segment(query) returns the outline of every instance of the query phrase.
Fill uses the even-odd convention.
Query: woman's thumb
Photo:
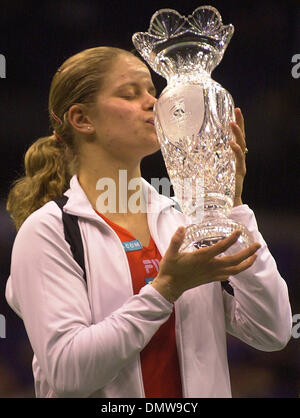
[[[166,255],[171,256],[173,256],[177,254],[183,242],[185,235],[185,228],[184,226],[180,226],[176,231],[172,237],[167,251],[166,254]]]

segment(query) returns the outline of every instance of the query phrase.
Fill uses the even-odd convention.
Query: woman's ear
[[[87,110],[86,106],[82,104],[74,104],[69,108],[68,113],[68,118],[69,122],[77,132],[84,134],[90,134],[94,133],[94,126],[93,121]]]

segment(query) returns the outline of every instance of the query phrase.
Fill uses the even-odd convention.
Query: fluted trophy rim
[[[132,41],[136,49],[147,62],[153,65],[155,60],[156,50],[160,50],[167,41],[176,40],[184,35],[188,34],[194,38],[194,42],[201,38],[206,37],[214,41],[220,57],[216,62],[216,66],[220,61],[234,33],[234,27],[232,24],[224,25],[219,11],[215,7],[207,5],[203,5],[196,8],[191,14],[184,16],[174,9],[168,8],[163,8],[156,11],[151,17],[149,27],[147,32],[137,32],[133,34]],[[179,25],[175,24],[175,31],[171,24],[169,30],[163,23],[163,19],[159,20],[159,17],[167,13],[170,15],[168,19],[170,23],[172,16],[179,20]],[[201,12],[208,11],[212,12],[211,18],[206,21],[199,19]],[[217,22],[213,25],[207,24],[210,22]],[[205,25],[210,28],[205,29]],[[161,32],[158,30],[160,26]]]

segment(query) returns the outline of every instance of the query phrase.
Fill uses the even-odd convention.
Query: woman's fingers
[[[230,141],[230,143],[229,143],[231,147],[234,152],[237,159],[237,161],[245,159],[244,158],[244,151],[243,151],[241,146],[235,142],[234,141]]]
[[[257,257],[257,254],[254,254],[239,264],[235,266],[227,267],[224,270],[223,268],[222,274],[223,274],[227,277],[236,275],[247,269],[252,266],[255,261]]]
[[[236,108],[235,111],[236,122],[240,128],[243,134],[243,135],[245,139],[245,129],[244,118],[242,112],[240,108]]]
[[[254,262],[257,256],[256,253],[261,246],[259,243],[253,243],[248,248],[244,249],[233,255],[224,256],[220,258],[215,258],[214,262],[216,267],[215,274],[218,270],[217,276],[224,277],[228,277],[239,273],[250,267]],[[206,248],[207,255],[211,257],[215,257],[226,251],[231,246],[236,242],[242,231],[236,231],[228,237],[218,242],[218,243],[210,247]]]
[[[243,152],[245,151],[246,147],[245,135],[239,125],[235,122],[230,122],[230,125],[233,133],[235,137],[236,143],[242,148]]]
[[[185,235],[185,228],[184,226],[180,226],[176,231],[172,237],[168,248],[165,255],[168,257],[173,257],[177,255],[180,248],[183,242]]]
[[[204,250],[208,256],[212,258],[224,252],[234,244],[238,239],[241,234],[241,230],[235,230],[230,236],[219,241],[215,244],[209,247],[203,248],[198,251],[202,251]]]
[[[244,155],[246,148],[246,140],[245,129],[244,118],[243,116],[240,108],[236,108],[235,111],[236,122],[230,122],[230,125],[233,133],[235,137],[236,143],[237,144],[241,147],[242,152]],[[234,152],[235,151],[237,150],[233,148],[232,144],[230,144],[232,147]]]
[[[248,258],[255,254],[256,252],[261,246],[259,243],[254,243],[247,248],[233,255],[225,256],[221,258],[218,259],[218,263],[222,266],[226,267],[235,266],[241,263]]]
[[[231,140],[230,145],[235,155],[236,161],[236,174],[240,175],[245,178],[246,172],[245,153],[245,151],[243,151],[240,145],[239,145],[233,141],[232,142]]]

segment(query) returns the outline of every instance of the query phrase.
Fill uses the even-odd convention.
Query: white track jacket
[[[36,397],[65,397],[134,398],[145,397],[139,353],[172,312],[173,305],[165,299],[149,284],[145,285],[137,295],[133,295],[132,281],[125,251],[117,235],[93,209],[75,175],[66,194],[70,197],[64,208],[66,212],[78,216],[84,249],[87,283],[83,280],[83,271],[74,260],[69,245],[64,238],[61,210],[52,200],[27,218],[18,232],[13,246],[10,275],[6,288],[6,298],[10,306],[23,320],[34,352],[33,369]],[[254,214],[246,204],[233,208],[230,217],[245,224],[261,245],[255,263],[247,270],[229,279],[234,291],[234,297],[222,290],[220,282],[214,282],[186,291],[175,303],[176,325],[176,335],[184,398],[210,397],[231,397],[231,393],[226,346],[226,332],[232,334],[251,346],[264,351],[281,350],[291,338],[292,316],[286,284],[277,270],[276,264],[258,230]],[[187,223],[185,216],[170,206],[175,203],[170,199],[157,193],[151,185],[143,180],[144,191],[151,192],[152,209],[148,214],[148,221],[151,234],[160,252],[163,256],[177,227]]]

